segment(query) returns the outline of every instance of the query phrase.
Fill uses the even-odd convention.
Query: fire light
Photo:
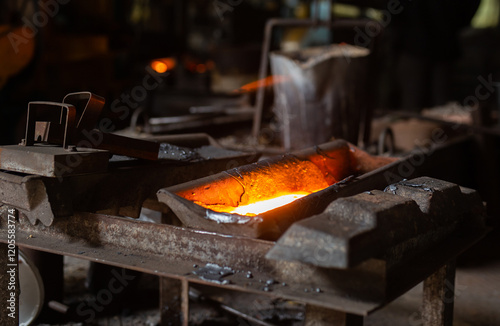
[[[238,89],[234,90],[235,93],[245,93],[255,91],[259,89],[259,88],[272,86],[272,85],[286,82],[290,80],[290,76],[278,75],[272,75],[262,79],[258,80],[244,85]]]
[[[309,193],[301,194],[298,193],[294,194],[289,194],[266,200],[261,201],[246,205],[240,206],[229,212],[235,214],[251,216],[260,214],[265,212],[288,204],[294,201],[307,195]]]
[[[176,63],[176,62],[175,58],[159,58],[161,59],[156,59],[151,62],[150,65],[152,69],[156,72],[161,74],[173,69],[175,67]]]

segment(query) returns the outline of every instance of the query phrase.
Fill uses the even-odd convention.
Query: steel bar
[[[455,280],[456,264],[454,259],[440,268],[433,274],[424,281],[423,304],[422,318],[423,318],[423,326],[453,326],[453,312],[455,297]]]

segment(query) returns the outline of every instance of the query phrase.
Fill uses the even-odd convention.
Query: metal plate
[[[5,170],[38,175],[49,177],[61,177],[89,173],[106,172],[110,155],[108,151],[101,150],[77,148],[77,152],[71,152],[66,150],[61,147],[49,145],[36,144],[32,146],[9,145],[0,147],[0,169]]]

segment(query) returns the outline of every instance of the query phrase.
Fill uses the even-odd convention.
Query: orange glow
[[[206,66],[203,64],[198,64],[196,67],[196,71],[199,73],[203,73],[206,72]]]
[[[215,64],[214,61],[210,60],[209,59],[206,63],[206,68],[209,70],[213,70],[215,68]]]
[[[150,65],[152,69],[158,73],[164,73],[174,68],[176,64],[176,62],[175,58],[159,58],[161,59],[156,59],[151,62]]]
[[[228,213],[230,213],[242,215],[246,215],[250,216],[257,215],[288,204],[294,201],[307,195],[309,193],[301,194],[291,194],[285,195],[270,199],[261,201],[254,203],[246,205],[239,206],[233,210]]]
[[[204,186],[184,192],[177,193],[187,199],[192,201],[201,206],[218,212],[251,216],[258,215],[290,203],[297,199],[321,190],[331,185],[326,181],[326,176],[316,165],[309,161],[303,161],[292,157],[272,165],[264,165],[254,171],[240,172],[241,180],[230,177],[217,182],[209,187]],[[334,178],[328,178],[332,183],[336,182]]]
[[[239,93],[244,93],[254,91],[262,87],[266,87],[271,86],[275,84],[286,82],[290,80],[290,76],[279,75],[275,75],[277,76],[269,76],[263,79],[255,81],[245,85],[234,91],[234,92]]]
[[[153,61],[151,65],[154,71],[156,71],[158,73],[165,73],[168,69],[167,65],[164,63],[160,61]]]

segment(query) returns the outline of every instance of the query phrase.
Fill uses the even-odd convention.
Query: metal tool
[[[159,143],[121,136],[109,133],[105,133],[95,128],[102,111],[105,102],[103,98],[90,92],[78,92],[68,94],[63,98],[63,103],[43,102],[36,102],[28,104],[46,105],[46,109],[43,114],[51,115],[50,108],[57,110],[61,107],[70,106],[74,108],[75,114],[75,122],[68,126],[68,132],[61,135],[60,127],[51,123],[37,123],[38,126],[34,141],[59,145],[68,143],[66,139],[70,135],[74,146],[71,150],[75,150],[78,148],[107,150],[113,154],[121,155],[150,160],[158,160]],[[26,135],[26,143],[33,146],[32,133]],[[43,115],[37,115],[36,119],[44,121]],[[27,125],[27,133],[30,126]]]

